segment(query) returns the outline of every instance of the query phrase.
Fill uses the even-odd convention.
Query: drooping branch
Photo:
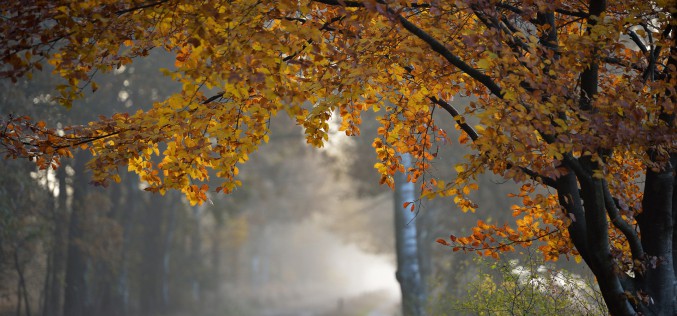
[[[308,47],[308,45],[312,45],[313,44],[313,40],[311,39],[307,39],[305,44],[297,51],[287,56],[282,59],[283,62],[287,62],[295,58],[296,57]],[[337,16],[339,17],[335,17],[328,21],[324,23],[322,27],[318,30],[323,31],[332,29],[331,24],[335,22],[343,20],[346,16]]]
[[[646,54],[648,51],[646,46],[644,43],[635,31],[631,30],[628,33],[628,34],[632,40],[638,47],[642,52]]]
[[[581,18],[586,18],[590,15],[588,13],[579,11],[575,11],[562,8],[557,8],[554,12],[564,15],[571,16]],[[496,4],[496,6],[510,11],[514,13],[521,14],[525,13],[524,12],[523,10],[515,6],[505,3],[501,2],[503,3],[500,3]]]
[[[478,5],[471,5],[470,7],[473,12],[480,22],[482,22],[487,28],[494,29],[500,32],[506,33],[509,37],[506,42],[517,55],[522,55],[520,49],[523,51],[529,51],[530,49],[528,45],[522,39],[514,34],[519,31],[515,27],[511,25],[507,18],[503,15],[501,15],[501,19],[486,13]],[[520,62],[524,67],[527,63]]]
[[[388,13],[394,16],[402,25],[405,29],[429,45],[431,49],[443,57],[450,63],[457,68],[489,89],[491,93],[500,98],[504,96],[499,85],[489,76],[468,64],[459,57],[451,52],[447,47],[432,36],[417,26],[401,15],[388,8]],[[330,5],[341,5],[347,7],[364,7],[364,3],[357,1],[343,1],[321,0],[314,0],[314,1]]]
[[[218,99],[223,97],[225,93],[226,92],[220,92],[216,94],[201,102],[203,103],[200,103],[204,105],[210,103]]]
[[[425,42],[436,52],[444,57],[449,62],[463,72],[489,89],[489,91],[497,97],[502,99],[503,95],[502,90],[498,84],[489,76],[474,68],[465,62],[456,55],[451,52],[447,47],[429,34],[402,16],[398,14],[397,18],[404,28],[417,37]]]
[[[317,2],[325,4],[334,6],[355,7],[364,7],[364,3],[360,1],[349,1],[329,0],[314,0],[312,1]]]
[[[455,121],[464,132],[468,134],[469,138],[473,141],[477,141],[479,134],[469,125],[465,121],[460,118],[460,113],[450,104],[445,101],[439,99],[435,97],[429,97],[430,100],[439,106],[451,115]],[[555,188],[556,186],[556,181],[549,177],[547,177],[525,167],[519,167],[520,170],[529,176],[529,177],[546,185]],[[513,163],[508,162],[506,166],[508,170],[514,167]]]
[[[352,1],[330,0],[313,0],[314,2],[318,2],[323,3],[329,5],[351,7],[365,7],[364,2],[362,1]],[[410,8],[431,8],[431,5],[427,3],[420,3],[415,2],[411,3],[407,3],[406,6]],[[383,0],[377,0],[376,2],[380,4],[387,4],[387,2]]]
[[[436,104],[449,113],[464,132],[467,133],[471,140],[476,141],[479,136],[477,132],[469,125],[459,118],[460,114],[452,105],[446,102],[435,97],[430,97],[429,99]]]
[[[157,1],[129,8],[121,10],[115,12],[118,16],[131,12],[148,8],[158,6],[167,2],[169,2],[169,0],[160,0],[162,1]]]
[[[612,224],[622,232],[628,241],[632,253],[633,259],[638,260],[642,259],[644,256],[644,251],[639,236],[630,224],[622,218],[615,202],[610,192],[607,181],[603,180],[604,197],[606,209]]]

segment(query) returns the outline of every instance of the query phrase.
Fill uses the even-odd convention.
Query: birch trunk
[[[423,289],[419,261],[416,222],[416,214],[411,211],[409,207],[403,207],[404,202],[413,202],[415,199],[415,184],[407,181],[407,177],[406,173],[398,173],[395,177],[395,229],[396,239],[397,269],[396,276],[401,288],[402,300],[402,310],[404,316],[415,316],[424,315],[425,294]],[[402,163],[407,169],[411,164],[411,156],[405,153],[402,157]]]

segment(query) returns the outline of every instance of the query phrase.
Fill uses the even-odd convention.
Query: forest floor
[[[378,291],[376,292],[365,293],[356,296],[329,301],[315,301],[309,300],[294,302],[290,302],[271,308],[267,308],[261,311],[259,315],[264,316],[395,316],[400,314],[398,312],[399,302],[394,301],[385,291]]]

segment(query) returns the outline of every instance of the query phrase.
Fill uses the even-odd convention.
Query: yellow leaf
[[[487,59],[480,59],[477,63],[477,67],[483,69],[488,69],[490,66],[490,61]]]

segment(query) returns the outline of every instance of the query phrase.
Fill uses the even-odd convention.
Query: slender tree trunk
[[[114,315],[128,315],[130,312],[130,284],[129,280],[130,268],[130,254],[132,247],[131,243],[134,220],[134,215],[140,212],[139,206],[141,201],[139,195],[141,192],[138,186],[139,180],[137,176],[129,174],[125,176],[124,185],[121,186],[124,197],[117,205],[120,209],[119,220],[123,231],[120,257],[119,270],[117,274],[115,284],[116,288],[113,297]]]
[[[169,229],[167,221],[167,208],[170,208],[173,203],[180,203],[170,194],[164,197],[158,194],[153,194],[149,196],[146,208],[142,211],[144,215],[141,223],[142,227],[142,260],[140,268],[141,273],[139,297],[140,312],[144,315],[154,315],[159,312],[163,312],[165,308],[163,296],[164,269],[163,264],[168,251],[165,247],[166,234]]]
[[[407,177],[406,173],[398,173],[395,177],[395,229],[396,239],[397,269],[396,276],[401,288],[402,300],[402,310],[404,316],[417,316],[425,314],[425,295],[422,280],[419,261],[416,224],[416,214],[410,211],[410,207],[403,207],[403,203],[408,202],[413,202],[415,199],[415,184],[407,181]],[[405,153],[402,157],[402,163],[407,169],[411,164],[411,156]]]
[[[428,281],[432,275],[433,271],[432,256],[432,246],[436,245],[435,239],[430,233],[431,227],[434,227],[433,218],[430,212],[426,211],[427,212],[420,212],[416,214],[417,228],[417,249],[419,261],[419,265],[421,280],[421,284],[425,298],[427,295],[429,286]]]
[[[211,246],[210,250],[211,254],[211,271],[210,276],[211,280],[227,280],[226,276],[222,274],[221,269],[222,255],[221,232],[225,229],[222,220],[216,219],[216,226],[210,237],[211,237]],[[221,281],[210,281],[210,287],[214,292],[214,296],[219,297],[222,295],[221,290]],[[235,269],[236,267],[232,265],[231,269]]]
[[[21,316],[22,298],[21,286],[21,282],[19,279],[17,282],[17,286],[16,293],[17,297],[16,312],[15,311],[16,316]]]
[[[21,316],[21,304],[25,307],[25,316],[31,316],[28,292],[27,293],[24,271],[19,259],[19,252],[20,247],[16,247],[14,250],[13,257],[16,271],[18,276],[17,293],[17,316]]]
[[[95,260],[93,266],[93,276],[91,279],[90,291],[93,297],[92,312],[102,316],[110,316],[123,315],[119,308],[118,290],[116,281],[121,270],[121,260],[113,259]],[[102,192],[111,204],[110,208],[105,215],[108,225],[121,227],[119,215],[126,209],[122,206],[124,202],[123,186],[119,184],[113,184],[110,188]],[[117,258],[121,258],[122,249],[115,249]],[[104,213],[98,213],[97,216],[104,217]],[[111,238],[117,238],[117,236],[111,236]]]
[[[62,303],[62,290],[64,286],[65,253],[66,235],[65,223],[67,223],[68,205],[67,207],[68,199],[66,163],[56,170],[56,175],[58,183],[59,192],[56,203],[53,208],[53,233],[51,251],[49,255],[49,262],[47,274],[47,283],[45,287],[45,302],[43,306],[43,316],[60,316],[63,310]]]
[[[75,158],[75,164],[74,168],[76,172],[73,183],[73,193],[72,208],[70,216],[68,236],[68,251],[66,265],[64,306],[64,315],[71,316],[87,316],[86,306],[88,299],[86,277],[87,267],[85,255],[79,244],[83,242],[84,232],[82,227],[85,216],[85,201],[88,179],[88,175],[85,174],[85,163],[88,158],[86,153],[78,153]]]
[[[51,283],[53,278],[52,273],[53,258],[52,251],[49,251],[47,254],[45,272],[45,277],[43,283],[43,293],[41,299],[41,308],[40,306],[42,316],[47,316],[47,312],[48,308],[47,304],[49,297],[49,292],[51,287]]]
[[[161,278],[162,290],[162,303],[163,309],[169,308],[170,300],[170,277],[171,247],[176,227],[177,208],[181,203],[180,198],[174,193],[169,200],[168,206],[165,210],[169,212],[163,245],[162,280]],[[199,257],[197,261],[193,262],[199,262]]]
[[[195,264],[191,266],[192,272],[191,270],[192,295],[194,307],[199,307],[202,297],[202,282],[200,265],[200,261],[201,253],[200,255],[201,243],[201,216],[204,206],[194,206],[192,210],[193,212],[193,230],[191,236],[191,249],[189,255],[191,259]]]

